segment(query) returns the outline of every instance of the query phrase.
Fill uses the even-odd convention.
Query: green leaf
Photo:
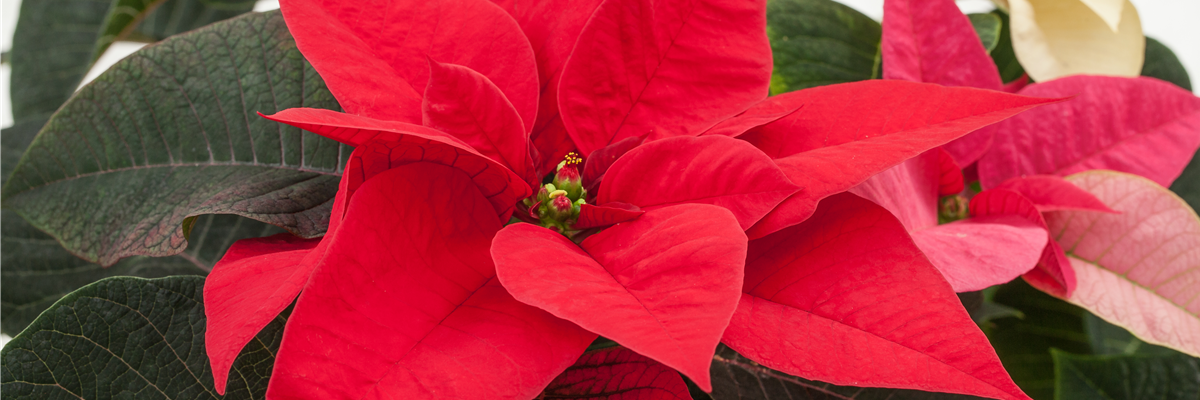
[[[1085,313],[1084,318],[1084,325],[1092,350],[1092,354],[1099,355],[1159,355],[1182,354],[1172,349],[1147,343],[1139,339],[1127,330],[1107,322],[1091,313]]]
[[[976,13],[967,15],[975,31],[979,37],[986,51],[990,52],[995,49],[999,41],[1003,25],[999,16],[992,13]]]
[[[190,237],[188,250],[176,256],[164,258],[136,257],[127,259],[110,268],[103,268],[75,257],[63,248],[51,237],[36,229],[13,211],[0,211],[0,277],[0,332],[13,336],[19,333],[43,311],[63,296],[81,287],[106,277],[124,275],[152,278],[173,275],[205,275],[234,241],[245,238],[264,236],[279,232],[280,228],[232,215],[208,215],[189,218],[197,234]],[[45,118],[23,122],[0,132],[0,162],[5,176],[45,122]]]
[[[719,345],[710,371],[713,388],[711,398],[716,400],[733,399],[776,400],[828,399],[861,400],[953,400],[980,399],[977,397],[954,394],[925,392],[913,390],[837,386],[826,383],[809,380],[785,374],[762,366],[742,356],[726,346]]]
[[[994,294],[994,302],[1018,310],[1025,318],[1006,318],[994,319],[983,327],[1005,368],[1021,389],[1032,398],[1042,400],[1053,399],[1055,387],[1054,374],[1054,364],[1050,351],[1051,347],[1085,355],[1091,351],[1090,341],[1084,329],[1083,317],[1087,311],[1037,290],[1019,279],[999,287]]]
[[[777,94],[817,86],[879,78],[881,74],[880,42],[882,31],[880,24],[855,10],[831,0],[769,0],[767,8],[768,35],[770,39],[774,61],[774,69],[771,81],[771,94]]]
[[[1154,77],[1174,84],[1190,91],[1193,89],[1187,71],[1172,50],[1160,42],[1150,37],[1146,37],[1145,60],[1141,73],[1142,76]]]
[[[142,40],[153,41],[248,11],[253,7],[253,2],[245,0],[171,0],[160,6],[165,0],[26,0],[22,2],[12,49],[12,106],[14,118],[19,121],[34,115],[53,112],[72,94],[92,64],[111,43],[128,34],[136,24],[151,12],[150,21],[173,21]]]
[[[1180,354],[1170,355],[1157,355],[1087,356],[1070,354],[1059,350],[1053,350],[1057,385],[1055,400],[1078,400],[1099,399],[1103,400],[1178,399],[1194,400],[1200,397],[1200,360]]]
[[[1016,80],[1026,73],[1016,58],[1012,45],[1010,28],[1008,15],[998,10],[996,10],[990,13],[996,16],[1001,20],[1001,30],[997,40],[997,44],[990,52],[991,57],[997,66],[1003,82],[1007,83]]]
[[[0,353],[3,365],[0,375],[0,387],[5,399],[88,398],[217,399],[204,346],[205,318],[202,301],[203,277],[173,277],[150,280],[128,277],[116,277],[91,284],[65,297],[44,313],[26,330],[9,342]],[[242,351],[234,363],[225,399],[263,399],[286,319],[280,315],[259,333]]]
[[[1171,185],[1169,189],[1181,198],[1194,210],[1200,210],[1200,156],[1194,155],[1192,159],[1184,169],[1181,174]]]
[[[177,36],[145,48],[119,62],[78,93],[53,116],[25,153],[3,190],[3,204],[83,258],[106,266],[131,255],[165,256],[180,253],[186,244],[181,222],[189,216],[208,214],[236,214],[279,226],[303,237],[319,236],[324,231],[344,160],[352,150],[329,139],[257,117],[256,112],[271,113],[294,107],[338,109],[337,103],[313,68],[300,56],[279,12],[250,14]]]

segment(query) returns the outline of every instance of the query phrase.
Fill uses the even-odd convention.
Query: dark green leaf
[[[254,2],[245,0],[171,0],[160,6],[165,0],[26,0],[22,2],[12,49],[12,106],[14,118],[19,121],[34,115],[53,112],[72,94],[92,64],[112,42],[129,33],[135,25],[157,6],[160,10],[152,13],[150,21],[166,20],[175,22],[168,26],[164,24],[145,40],[156,40],[245,12],[252,8]]]
[[[1174,53],[1168,47],[1156,40],[1146,36],[1145,61],[1141,73],[1142,76],[1147,76],[1157,78],[1172,83],[1185,89],[1191,91],[1192,87],[1187,71]]]
[[[1085,333],[1087,333],[1092,350],[1092,354],[1099,355],[1160,355],[1181,354],[1172,349],[1147,343],[1141,340],[1125,329],[1107,322],[1091,313],[1085,313],[1084,318]]]
[[[791,376],[762,366],[742,356],[724,345],[720,345],[714,358],[714,362],[710,370],[713,388],[711,398],[715,400],[736,399],[773,400],[798,400],[802,399],[825,400],[843,399],[868,400],[883,399],[906,400],[945,400],[978,399],[978,397],[941,393],[934,393],[911,390],[838,386]]]
[[[990,52],[995,49],[999,41],[1002,30],[1002,23],[998,15],[991,13],[977,13],[967,15],[975,31],[979,37],[985,49]]]
[[[1023,68],[1016,58],[1012,45],[1010,28],[1008,15],[998,10],[991,13],[996,16],[1001,20],[1001,30],[997,40],[997,45],[989,52],[993,59],[999,70],[1002,80],[1006,83],[1013,81],[1021,77],[1025,73]]]
[[[1170,190],[1178,195],[1187,202],[1190,207],[1195,210],[1200,210],[1200,156],[1194,155],[1192,159],[1177,179],[1170,185]]]
[[[350,155],[350,148],[323,137],[257,117],[255,112],[272,113],[291,107],[337,108],[337,103],[313,68],[301,57],[278,11],[252,14],[218,23],[149,46],[121,61],[82,90],[56,113],[31,145],[3,189],[3,204],[55,238],[74,254],[107,265],[130,255],[166,256],[181,252],[186,244],[181,224],[189,216],[208,214],[236,214],[280,226],[301,236],[311,237],[323,234],[344,159]]]
[[[202,303],[203,277],[173,277],[150,280],[128,277],[116,277],[93,283],[63,298],[0,351],[3,367],[0,373],[0,387],[5,399],[87,398],[92,399],[126,398],[149,399],[217,399],[204,346],[205,317]],[[275,319],[244,348],[234,363],[225,399],[263,399],[285,320],[282,316]]]
[[[1200,397],[1200,360],[1180,354],[1168,355],[1142,355],[1096,356],[1074,355],[1054,349],[1053,354],[1057,379],[1056,400],[1137,400],[1150,399],[1173,400],[1194,400]]]
[[[40,129],[46,123],[48,116],[28,118],[0,131],[0,185],[4,185],[24,151],[33,140]]]
[[[232,243],[238,239],[263,236],[281,231],[278,227],[231,215],[208,215],[190,218],[193,228],[198,228],[195,236],[190,236],[188,250],[178,255],[164,258],[137,257],[126,259],[114,266],[106,269],[73,256],[59,245],[53,238],[36,229],[13,211],[0,211],[0,292],[0,332],[14,336],[20,332],[44,310],[64,295],[100,279],[112,276],[127,275],[151,278],[172,275],[202,275],[212,268]],[[0,132],[0,162],[5,173],[14,165],[45,121],[41,119],[17,124]]]
[[[1019,279],[999,287],[994,296],[994,302],[1016,309],[1023,314],[1025,318],[1002,318],[993,320],[983,327],[1005,368],[1016,383],[1032,398],[1042,400],[1053,399],[1055,385],[1054,378],[1054,364],[1049,350],[1054,347],[1075,353],[1086,354],[1091,351],[1090,341],[1084,330],[1083,318],[1085,310],[1041,292]]]
[[[881,65],[880,44],[882,30],[879,23],[848,7],[830,0],[769,0],[767,9],[768,31],[774,58],[774,70],[771,82],[771,93],[775,94],[823,85],[879,78]]]

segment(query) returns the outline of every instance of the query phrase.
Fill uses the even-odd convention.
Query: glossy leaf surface
[[[1192,86],[1190,78],[1185,68],[1172,50],[1160,42],[1152,38],[1146,37],[1146,60],[1141,72],[1141,76],[1145,76],[1157,78],[1174,84],[1186,90],[1192,90]]]
[[[705,389],[710,389],[708,370],[711,356],[737,304],[745,254],[745,237],[732,214],[722,208],[709,205],[686,204],[649,211],[634,221],[616,225],[589,237],[577,246],[561,234],[529,224],[511,224],[497,235],[492,247],[500,281],[518,300],[538,307],[680,371]]]
[[[1170,347],[1191,355],[1200,355],[1200,300],[1196,295],[1200,279],[1200,219],[1184,202],[1165,189],[1141,177],[1108,171],[1093,171],[1070,176],[1067,180],[1090,192],[1121,214],[1067,211],[1046,215],[1051,231],[1066,252],[1077,275],[1078,287],[1068,300],[1119,326],[1126,328],[1145,341]]]
[[[367,181],[350,199],[345,218],[334,233],[324,259],[301,294],[289,322],[269,390],[273,399],[390,396],[433,397],[531,398],[576,360],[596,335],[513,299],[497,281],[489,252],[492,236],[501,227],[490,204],[465,172],[433,163],[413,163],[388,170]]]
[[[568,398],[572,399],[619,400],[661,399],[692,400],[684,381],[677,372],[653,360],[622,347],[615,347],[586,353],[551,383],[539,397],[545,399]]]
[[[241,352],[233,366],[235,372],[225,397],[216,395],[203,347],[204,313],[201,297],[203,278],[182,276],[149,280],[130,277],[109,278],[82,288],[65,297],[48,310],[25,331],[6,345],[0,354],[4,367],[0,372],[0,387],[6,398],[118,398],[132,395],[153,398],[220,399],[263,399],[282,337],[285,317],[277,317]]]
[[[335,142],[253,116],[255,111],[271,111],[293,106],[337,108],[337,104],[314,72],[299,55],[278,12],[245,16],[180,35],[126,57],[78,93],[47,124],[3,188],[3,204],[62,242],[72,253],[107,266],[130,255],[166,256],[181,252],[186,244],[180,223],[189,216],[218,213],[236,214],[276,225],[307,238],[324,233],[343,158],[350,152]],[[229,36],[244,37],[240,41],[226,45]],[[95,195],[103,187],[105,196]]]
[[[829,0],[772,0],[767,3],[767,32],[770,39],[774,66],[771,81],[771,94],[777,94],[819,86],[881,78],[881,60],[880,53],[881,27],[879,23],[848,6]]]
[[[1152,355],[1096,356],[1075,355],[1061,351],[1052,351],[1055,363],[1056,379],[1056,400],[1078,400],[1102,398],[1116,400],[1151,399],[1178,400],[1200,398],[1200,359],[1180,354],[1156,356]]]
[[[560,85],[559,104],[565,126],[581,152],[585,154],[625,138],[650,134],[651,139],[699,133],[721,120],[737,114],[766,97],[771,69],[769,44],[765,35],[765,0],[727,2],[702,0],[661,1],[639,0],[610,0],[601,4],[585,26],[563,71]]]
[[[1020,115],[1002,123],[998,128],[1008,134],[996,138],[992,149],[979,163],[980,180],[984,188],[993,187],[1008,179],[1023,175],[1048,174],[1063,176],[1091,169],[1107,169],[1142,175],[1166,187],[1177,177],[1200,145],[1200,98],[1171,84],[1150,78],[1129,78],[1094,76],[1073,76],[1026,87],[1019,92],[1023,95],[1043,97],[1077,96],[1068,101],[1040,108]]]
[[[597,199],[597,203],[624,202],[649,210],[678,204],[697,203],[721,206],[733,212],[743,229],[749,228],[786,198],[799,190],[766,155],[746,142],[721,136],[685,137],[670,138],[645,144],[630,151],[613,163],[602,181]]]
[[[963,393],[1009,399],[1027,399],[1007,375],[986,339],[971,320],[950,287],[909,238],[903,226],[884,209],[852,194],[844,194],[822,201],[822,208],[806,222],[751,242],[741,303],[722,341],[740,353],[765,366],[802,377],[833,383]]]

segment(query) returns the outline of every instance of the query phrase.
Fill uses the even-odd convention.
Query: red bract
[[[676,372],[663,365],[629,350],[620,347],[587,352],[545,389],[545,398],[557,398],[609,400],[641,400],[645,399],[680,400],[688,400],[692,399],[683,380]]]
[[[962,167],[976,160],[983,188],[995,187],[1010,178],[1036,174],[1063,175],[1088,169],[1112,169],[1142,174],[1166,185],[1176,177],[1200,144],[1200,100],[1183,90],[1155,79],[1076,76],[1023,87],[1021,94],[1050,98],[1072,98],[1030,113],[1024,113],[996,126],[994,132],[985,129],[944,147]],[[853,190],[896,213],[913,234],[918,245],[959,291],[976,290],[1011,279],[1030,269],[1029,279],[1056,283],[1043,285],[1068,293],[1075,284],[1057,244],[1046,240],[1035,223],[996,215],[936,226],[937,196],[951,194],[959,175],[943,161],[940,169],[931,161],[914,160],[876,177]],[[888,0],[885,4],[884,32],[882,46],[885,77],[1001,90],[999,75],[968,21],[951,0],[920,1]],[[1019,180],[1025,196],[1035,196],[1037,209],[1046,210],[1069,208],[1108,211],[1099,201],[1058,178],[1044,177],[1037,180]]]
[[[765,34],[765,1],[705,1],[503,2],[503,9],[483,0],[397,1],[379,7],[324,0],[286,0],[282,10],[300,46],[349,113],[307,109],[288,110],[266,117],[357,146],[347,163],[326,237],[317,245],[276,239],[247,242],[214,270],[205,299],[211,308],[207,345],[220,392],[238,349],[300,293],[278,355],[268,396],[272,398],[360,398],[384,394],[405,397],[531,398],[576,360],[598,333],[709,388],[708,362],[741,300],[748,236],[759,237],[804,222],[820,202],[914,156],[1049,100],[910,82],[872,81],[817,88],[763,99],[769,79],[770,51]],[[934,390],[1015,397],[997,361],[984,357],[969,361],[988,385],[953,382]],[[924,313],[901,313],[889,321],[904,324],[972,324],[958,306],[944,301],[924,304],[940,318],[927,320]],[[906,385],[904,369],[883,374],[866,370],[836,370],[831,380],[869,385]],[[926,262],[918,252],[902,251],[862,254],[884,274],[908,275],[911,269],[886,267]],[[878,310],[912,310],[911,303],[880,297]],[[851,356],[829,346],[809,355],[832,361]],[[809,235],[836,235],[837,227],[821,224],[798,229]],[[956,342],[954,348],[988,353],[985,341]],[[788,337],[776,330],[755,333],[776,343]],[[872,232],[854,231],[846,240],[868,240]],[[845,254],[822,252],[821,262],[834,262]],[[580,173],[580,158],[572,150],[591,152]],[[500,227],[514,217],[527,222]],[[553,171],[549,185],[538,179]]]

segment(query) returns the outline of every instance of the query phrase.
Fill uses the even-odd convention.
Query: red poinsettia
[[[901,219],[921,248],[958,291],[978,290],[1027,273],[1026,278],[1055,286],[1064,294],[1074,286],[1074,278],[1057,243],[1047,240],[1044,220],[1010,214],[978,213],[981,203],[972,202],[970,218],[938,226],[939,196],[954,196],[962,190],[960,168],[978,162],[978,173],[984,188],[995,188],[1004,180],[1030,174],[1056,174],[1061,176],[1087,169],[1111,169],[1144,174],[1165,185],[1176,177],[1200,144],[1200,136],[1193,127],[1200,121],[1200,105],[1190,93],[1151,78],[1076,76],[1025,86],[1023,80],[1003,89],[1037,97],[1073,99],[1019,115],[998,125],[981,130],[878,175],[852,191],[886,207]],[[952,0],[923,1],[890,0],[886,1],[882,47],[884,78],[1001,90],[1000,75],[969,22]],[[1095,201],[1074,202],[1090,195],[1061,180],[1045,177],[1027,181],[1021,194],[1042,199],[1026,206],[1065,203],[1100,211],[1112,211]],[[966,212],[964,202],[951,197],[941,204],[943,210]]]
[[[220,392],[237,351],[299,294],[285,331],[268,393],[271,398],[456,397],[533,398],[578,359],[598,334],[709,387],[708,365],[719,340],[772,368],[830,382],[957,392],[1004,398],[1026,398],[1008,378],[986,340],[962,310],[951,289],[915,247],[899,223],[881,208],[852,195],[835,195],[904,160],[1047,101],[995,92],[904,82],[875,81],[825,87],[766,98],[772,56],[765,35],[765,2],[644,0],[491,2],[476,0],[396,1],[375,5],[324,0],[282,1],[283,14],[299,46],[348,113],[309,109],[289,109],[268,117],[356,146],[345,168],[326,236],[317,242],[280,237],[239,241],[206,281],[207,348]],[[590,156],[581,171],[575,150]]]

